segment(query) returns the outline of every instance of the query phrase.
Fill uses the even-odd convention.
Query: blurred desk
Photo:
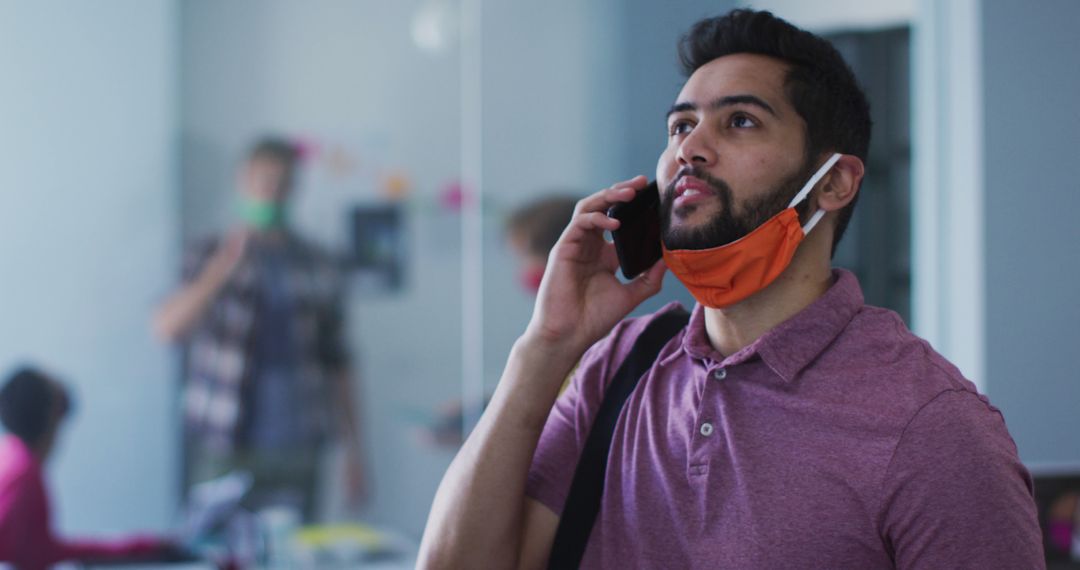
[[[345,563],[330,563],[326,565],[306,565],[301,563],[285,566],[255,566],[253,570],[377,570],[414,570],[418,553],[414,551],[390,558],[376,560]],[[81,567],[87,569],[120,570],[219,570],[218,566],[209,562],[195,562],[193,563],[159,563],[117,564],[97,563]],[[79,565],[71,565],[70,568],[79,568]],[[5,570],[4,566],[0,564],[0,570]]]
[[[307,566],[301,565],[293,567],[288,567],[288,570],[343,570],[347,569],[368,570],[414,570],[416,562],[415,552],[412,556],[405,556],[391,560],[376,561],[355,563],[345,565],[313,566]],[[196,563],[129,564],[119,565],[95,564],[84,568],[138,570],[219,570],[217,566],[208,562],[199,562]],[[252,570],[286,570],[282,567],[269,567],[257,566]],[[0,570],[5,567],[0,566]]]
[[[416,540],[387,528],[360,523],[339,523],[304,527],[291,535],[289,561],[285,566],[292,568],[318,570],[333,570],[351,568],[386,570],[410,569],[415,567],[419,546]]]
[[[99,569],[150,570],[219,570],[216,566],[210,563],[204,562],[189,562],[185,563],[120,563],[116,564],[104,563],[91,563],[80,566],[75,564],[73,568]]]
[[[419,546],[415,540],[385,528],[356,523],[346,523],[321,526],[306,527],[290,532],[289,551],[277,560],[272,555],[272,542],[258,550],[267,554],[270,562],[263,564],[227,564],[228,567],[255,570],[409,570],[415,568]],[[215,561],[238,560],[252,560],[247,557],[230,557],[229,552],[256,552],[252,550],[232,550],[223,543],[194,549],[207,561],[142,562],[126,561],[85,563],[71,567],[89,570],[220,570]]]

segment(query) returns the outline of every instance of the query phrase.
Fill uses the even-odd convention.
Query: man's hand
[[[614,325],[643,301],[660,291],[666,267],[662,260],[629,283],[621,283],[615,274],[619,264],[614,246],[604,239],[603,232],[619,228],[619,221],[607,216],[607,209],[616,203],[630,201],[647,183],[645,176],[638,176],[591,195],[577,203],[574,216],[550,254],[532,318],[525,335],[527,339],[578,355],[610,331]]]
[[[212,254],[199,274],[193,280],[171,295],[156,312],[152,324],[155,336],[166,342],[176,342],[189,333],[229,280],[243,258],[250,242],[251,230],[244,228],[237,228],[230,232]]]

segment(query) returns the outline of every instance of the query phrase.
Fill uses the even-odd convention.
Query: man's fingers
[[[640,175],[631,179],[620,182],[610,187],[595,193],[581,200],[576,204],[573,218],[564,232],[564,238],[578,232],[588,232],[594,230],[613,231],[619,227],[619,222],[607,216],[607,210],[613,204],[632,200],[638,190],[645,187],[647,183],[646,177]]]
[[[644,188],[647,184],[647,179],[640,175],[631,179],[620,182],[610,187],[595,193],[579,201],[575,208],[575,213],[581,213],[601,211],[605,212],[612,205],[619,202],[625,202],[631,200],[639,189]]]
[[[577,257],[588,251],[587,256],[595,255],[594,247],[598,245],[612,245],[605,242],[601,234],[605,231],[612,231],[618,228],[620,224],[619,220],[608,217],[605,211],[575,214],[549,255],[549,260],[561,258],[569,251],[571,256]]]
[[[613,231],[620,226],[620,221],[610,217],[604,212],[591,212],[579,214],[574,218],[573,223],[575,226],[583,230],[588,231],[599,229],[600,230]]]

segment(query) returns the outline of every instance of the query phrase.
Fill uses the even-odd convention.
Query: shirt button
[[[713,424],[706,422],[701,425],[700,429],[700,433],[704,436],[708,437],[713,433],[714,429]]]
[[[726,369],[722,368],[718,368],[713,373],[713,377],[717,380],[724,380],[726,377]]]

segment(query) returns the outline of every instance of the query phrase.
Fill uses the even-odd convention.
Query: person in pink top
[[[11,563],[19,570],[34,570],[45,569],[58,562],[71,560],[92,561],[156,559],[166,555],[174,549],[168,541],[158,537],[138,536],[112,541],[63,539],[54,534],[50,518],[50,501],[44,478],[44,466],[54,446],[59,426],[71,407],[67,392],[60,383],[33,368],[23,368],[13,373],[0,389],[0,419],[7,433],[0,440],[0,561]]]

